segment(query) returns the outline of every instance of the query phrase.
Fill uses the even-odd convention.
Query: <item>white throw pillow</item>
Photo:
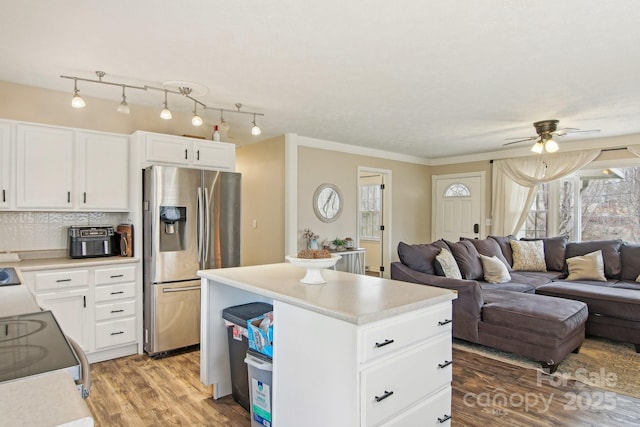
[[[510,244],[513,252],[513,263],[512,270],[517,271],[547,271],[544,250],[544,244],[542,240],[526,241],[510,240]]]
[[[509,282],[511,278],[506,266],[497,256],[490,257],[480,254],[479,256],[483,267],[484,277],[485,281],[492,283],[502,283]]]
[[[568,267],[569,274],[565,280],[590,280],[605,281],[607,280],[604,273],[604,264],[601,250],[600,250],[581,256],[572,257],[566,260]]]
[[[640,276],[639,274],[635,281],[638,282],[640,282]]]
[[[454,257],[451,252],[443,248],[436,257],[436,259],[439,263],[443,271],[445,277],[458,279],[462,279],[461,273]]]

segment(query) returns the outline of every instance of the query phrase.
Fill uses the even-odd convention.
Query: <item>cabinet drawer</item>
[[[451,337],[452,304],[448,302],[408,316],[401,316],[395,320],[385,321],[383,325],[369,327],[363,330],[361,337],[362,341],[361,363],[363,363],[380,356],[385,355],[405,347],[422,341],[445,331]]]
[[[136,300],[128,300],[126,301],[120,301],[108,304],[97,305],[95,311],[95,320],[99,321],[135,315],[135,306]]]
[[[60,270],[55,272],[39,273],[35,273],[35,290],[40,291],[60,289],[81,286],[87,286],[89,281],[89,270]]]
[[[136,339],[135,328],[136,318],[130,318],[128,319],[117,320],[97,324],[96,327],[96,338],[95,336],[96,349],[113,346],[135,341]]]
[[[363,418],[366,426],[374,426],[410,406],[413,402],[425,398],[435,391],[451,383],[452,375],[452,361],[451,338],[449,334],[440,336],[402,353],[396,357],[388,359],[364,370],[361,374],[361,381]]]
[[[100,269],[95,269],[95,285],[129,282],[135,281],[135,266],[129,266],[125,267],[119,267]]]
[[[422,401],[414,405],[397,417],[381,425],[381,427],[429,426],[438,426],[449,427],[451,424],[451,388],[447,387],[442,390]]]
[[[135,283],[124,283],[121,284],[98,286],[95,289],[95,301],[98,302],[135,297]]]

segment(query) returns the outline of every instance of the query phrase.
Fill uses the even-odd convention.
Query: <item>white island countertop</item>
[[[305,274],[305,269],[286,263],[198,271],[198,276],[274,300],[283,302],[357,325],[362,325],[455,299],[458,295],[453,291],[440,288],[326,269],[321,272],[327,283],[319,285],[304,284],[299,281]]]

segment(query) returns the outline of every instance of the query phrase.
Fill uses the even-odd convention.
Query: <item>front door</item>
[[[473,238],[479,238],[484,237],[484,187],[485,183],[484,172],[468,174],[432,176],[433,208],[432,230],[433,240],[443,239],[455,242],[462,237]]]

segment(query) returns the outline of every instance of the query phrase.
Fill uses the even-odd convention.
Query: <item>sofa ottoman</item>
[[[636,352],[640,352],[640,292],[629,283],[629,287],[605,286],[594,286],[590,284],[576,282],[560,281],[542,285],[535,290],[537,294],[580,301],[588,304],[589,316],[585,333],[624,342],[629,342],[635,344]]]
[[[581,302],[532,294],[508,291],[487,291],[483,292],[485,303],[482,308],[482,318],[478,327],[478,335],[482,344],[524,356],[541,362],[543,367],[548,369],[550,373],[555,372],[559,363],[570,353],[578,351],[585,338],[585,326],[588,316],[587,304]]]

